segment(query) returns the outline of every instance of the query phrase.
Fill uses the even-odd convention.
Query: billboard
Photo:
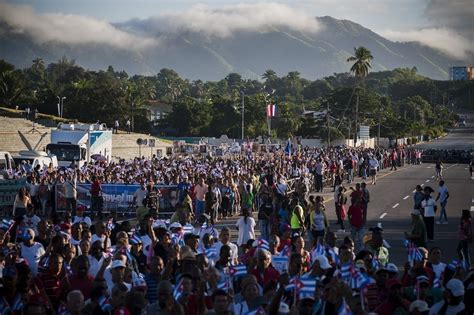
[[[0,180],[0,207],[6,207],[10,206],[12,207],[14,203],[15,197],[21,187],[24,187],[26,183],[26,178],[21,178],[23,179],[13,180]]]
[[[140,189],[140,185],[112,184],[102,184],[102,194],[104,201],[103,208],[105,213],[114,210],[118,213],[130,213],[134,212],[133,201],[133,196],[136,190]],[[171,210],[176,204],[178,200],[178,193],[177,185],[156,185],[154,186],[160,190],[162,196],[159,203],[159,212],[166,212]],[[91,197],[90,192],[91,184],[81,184],[77,183],[77,205],[83,205],[90,209],[91,201]],[[65,189],[64,184],[56,184],[56,211],[61,212],[66,211],[66,200],[64,196]]]

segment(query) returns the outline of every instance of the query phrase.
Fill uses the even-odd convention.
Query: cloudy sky
[[[474,49],[474,8],[472,0],[289,0],[285,1],[243,0],[94,0],[0,0],[0,19],[22,32],[30,32],[38,41],[57,40],[73,43],[82,42],[108,42],[114,45],[129,47],[145,47],[159,43],[159,39],[153,37],[153,30],[164,29],[171,31],[196,31],[217,36],[231,36],[234,31],[264,30],[273,26],[284,26],[297,30],[317,32],[319,27],[312,17],[329,15],[336,18],[352,20],[390,39],[400,41],[416,41],[458,57],[472,56]]]

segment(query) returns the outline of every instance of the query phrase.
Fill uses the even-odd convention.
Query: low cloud
[[[149,32],[168,32],[173,33],[185,31],[197,33],[208,36],[214,36],[222,38],[230,37],[236,32],[256,31],[265,32],[277,28],[313,33],[319,30],[320,26],[315,18],[306,12],[288,7],[290,6],[277,3],[256,3],[254,4],[240,4],[218,8],[214,8],[204,5],[197,5],[193,6],[187,11],[176,13],[165,13],[143,20],[136,20],[130,21],[129,25],[139,29],[145,29]]]
[[[465,60],[474,50],[472,43],[472,41],[462,36],[456,32],[448,28],[426,28],[426,29],[407,31],[400,32],[391,30],[380,32],[381,35],[393,41],[408,42],[418,42],[429,47],[439,50],[453,57]]]
[[[159,40],[149,37],[140,37],[121,30],[109,23],[95,18],[84,16],[65,14],[39,14],[34,12],[31,6],[0,3],[0,21],[9,25],[15,32],[27,34],[38,43],[43,43],[51,41],[57,41],[68,44],[108,44],[118,48],[140,50],[157,44]]]

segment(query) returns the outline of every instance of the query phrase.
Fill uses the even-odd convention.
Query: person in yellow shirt
[[[291,227],[292,231],[292,234],[298,233],[299,235],[303,235],[305,229],[304,220],[304,211],[301,205],[299,204],[298,197],[293,197],[292,204],[294,206],[291,217],[290,222]]]

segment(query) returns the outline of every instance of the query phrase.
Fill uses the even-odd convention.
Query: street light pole
[[[245,106],[244,97],[245,95],[243,91],[240,92],[241,96],[242,112],[242,131],[241,129],[242,140],[244,140],[244,135],[245,117]]]
[[[62,97],[61,104],[61,118],[63,118],[63,113],[64,105],[64,101],[66,98],[67,97]]]

